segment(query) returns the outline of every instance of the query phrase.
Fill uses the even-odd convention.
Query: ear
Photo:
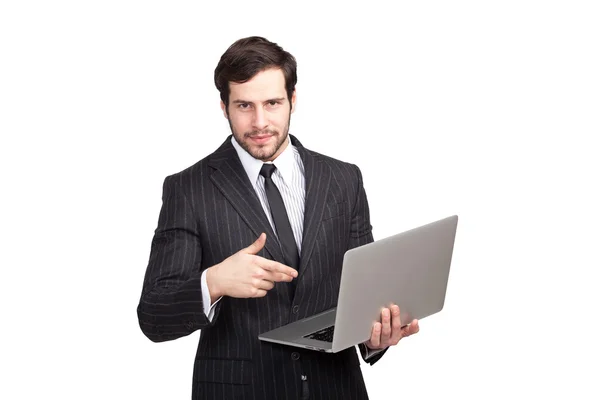
[[[291,100],[292,101],[291,108],[291,112],[292,114],[295,110],[296,100],[296,89],[294,89]]]
[[[225,118],[228,119],[227,109],[223,101],[221,99],[220,104],[221,108]]]

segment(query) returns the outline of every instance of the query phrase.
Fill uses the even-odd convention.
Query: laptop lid
[[[381,309],[393,303],[400,307],[402,325],[406,324],[415,319],[421,319],[441,311],[444,306],[450,267],[454,246],[458,217],[454,215],[350,250],[345,254],[338,300],[332,349],[336,352],[363,342],[370,338],[373,324],[380,319]]]

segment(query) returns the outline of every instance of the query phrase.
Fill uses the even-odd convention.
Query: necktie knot
[[[260,171],[260,175],[261,175],[266,178],[271,178],[271,176],[275,170],[276,168],[277,167],[273,164],[264,163]]]

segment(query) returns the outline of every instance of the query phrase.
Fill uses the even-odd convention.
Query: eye
[[[238,103],[238,108],[242,109],[246,109],[250,107],[251,106],[247,103],[240,103],[239,105]]]
[[[273,107],[280,104],[280,101],[274,100],[272,100],[268,102],[268,105],[272,107]]]

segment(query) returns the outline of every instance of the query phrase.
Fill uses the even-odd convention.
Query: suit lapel
[[[267,235],[267,239],[265,248],[272,258],[283,263],[283,256],[278,242],[266,216],[254,189],[248,178],[239,158],[228,137],[226,141],[211,157],[209,165],[214,168],[210,178],[215,185],[233,206],[241,217],[255,234],[256,238],[264,231]]]
[[[267,233],[267,241],[264,247],[275,261],[283,262],[283,255],[278,242],[254,189],[248,178],[239,158],[228,137],[221,147],[212,154],[209,164],[214,170],[210,177],[214,184],[233,206],[241,217],[251,229],[257,237],[263,232]],[[315,245],[326,204],[331,178],[331,170],[320,158],[304,148],[298,139],[290,135],[293,145],[297,147],[304,166],[305,182],[305,209],[301,256],[298,279],[303,275],[308,264]]]
[[[314,247],[323,216],[330,185],[331,177],[331,171],[329,167],[319,159],[319,155],[314,155],[304,148],[296,138],[291,135],[293,145],[297,147],[303,162],[304,168],[306,193],[303,235],[300,265],[299,270],[299,277],[303,275],[308,264]]]

